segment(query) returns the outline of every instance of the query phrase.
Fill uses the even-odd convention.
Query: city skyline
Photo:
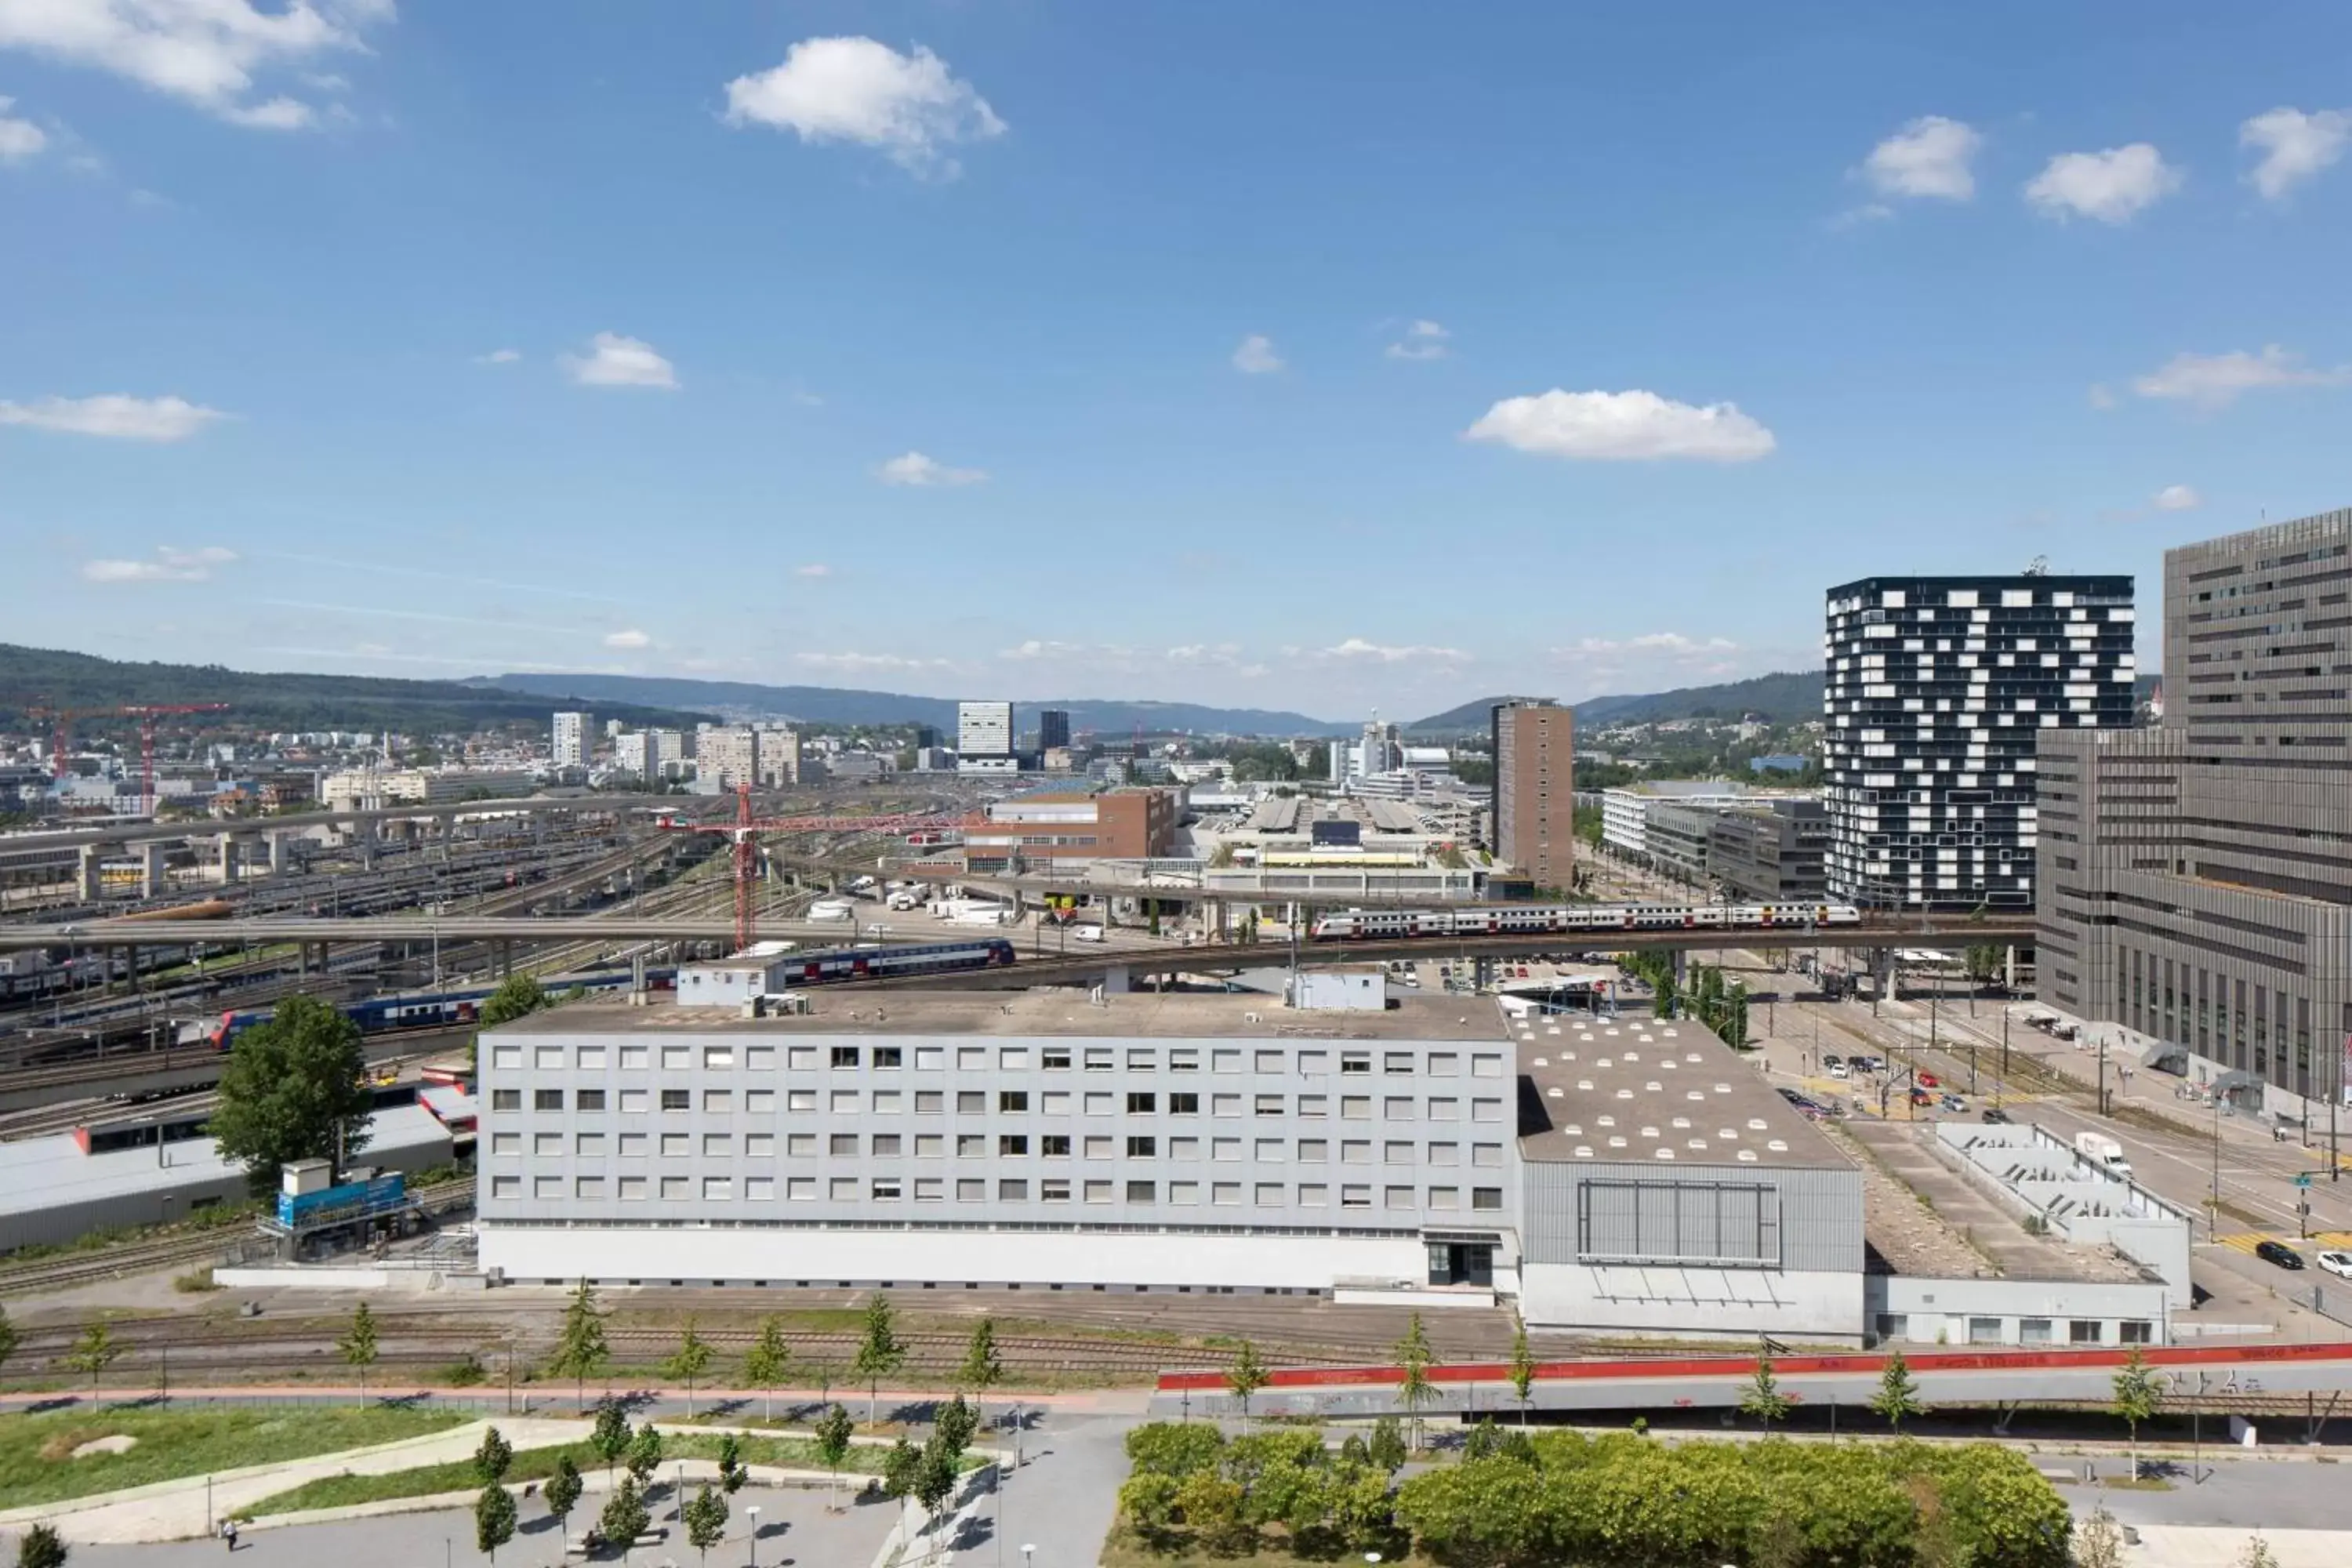
[[[1526,6],[1429,27],[1417,8],[1365,6],[1346,29],[1155,5],[1104,14],[909,4],[705,10],[685,33],[630,6],[447,10],[316,0],[283,27],[247,6],[98,5],[109,26],[67,33],[43,9],[0,3],[0,534],[16,567],[10,641],[141,658],[419,677],[564,669],[870,689],[950,698],[1009,690],[1406,717],[1507,691],[1581,700],[1817,668],[1821,591],[1864,573],[2100,572],[2157,581],[2164,549],[2341,503],[2330,465],[2352,375],[2331,263],[2352,231],[2350,16],[2313,5],[2213,16],[2188,5],[1888,16],[1848,7],[1590,24]],[[1549,565],[1565,595],[1497,595]]]

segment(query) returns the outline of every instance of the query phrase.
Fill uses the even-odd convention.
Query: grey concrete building
[[[2259,529],[2169,551],[2166,557],[2164,648],[2168,699],[2160,728],[2114,733],[2043,732],[2039,764],[2042,797],[2038,935],[2045,998],[2141,1048],[2147,1060],[2292,1121],[2344,1098],[2346,1050],[2352,1047],[2352,509]]]
[[[1759,903],[1819,901],[1827,898],[1826,858],[1831,829],[1825,804],[1816,799],[1786,798],[1714,814],[1709,826],[1708,868],[1730,901]]]
[[[2127,576],[1872,577],[1830,589],[1827,601],[1824,773],[1832,831],[1826,875],[1832,897],[1864,906],[1964,910],[2034,908],[2036,837],[2035,738],[2049,731],[2126,727],[2134,721],[2133,583]]]
[[[1573,823],[1573,715],[1571,710],[1548,700],[1525,700],[1498,704],[1490,712],[1490,727],[1495,772],[1495,850],[1503,860],[1543,888],[1568,889],[1573,881],[1576,842]],[[1366,746],[1373,742],[1368,726]]]

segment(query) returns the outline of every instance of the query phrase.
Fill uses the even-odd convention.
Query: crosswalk
[[[2221,1244],[2251,1255],[2258,1243],[2266,1240],[2283,1241],[2299,1250],[2321,1248],[2352,1250],[2352,1230],[2315,1231],[2307,1239],[2280,1233],[2255,1231],[2227,1234],[2218,1237]]]

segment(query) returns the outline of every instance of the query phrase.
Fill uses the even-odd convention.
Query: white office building
[[[697,735],[697,777],[705,780],[715,780],[721,788],[730,789],[746,783],[757,787],[765,782],[762,772],[762,748],[765,738],[758,730],[747,728],[714,728],[699,731]]]
[[[586,767],[589,763],[594,729],[593,714],[583,711],[556,711],[551,716],[551,761],[556,767]]]
[[[962,701],[958,704],[958,755],[968,758],[1001,757],[1013,754],[1014,725],[1013,704],[1008,701]]]

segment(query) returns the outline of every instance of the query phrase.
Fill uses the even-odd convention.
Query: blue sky
[[[583,668],[978,695],[1147,696],[1298,709],[1323,717],[1421,713],[1503,689],[1577,698],[1813,665],[1823,587],[1868,572],[2021,567],[2134,572],[2153,608],[2166,545],[2352,503],[2343,460],[2352,405],[2352,8],[2335,4],[1559,6],[941,0],[672,5],[565,0],[0,0],[0,639],[133,658],[420,676]]]

